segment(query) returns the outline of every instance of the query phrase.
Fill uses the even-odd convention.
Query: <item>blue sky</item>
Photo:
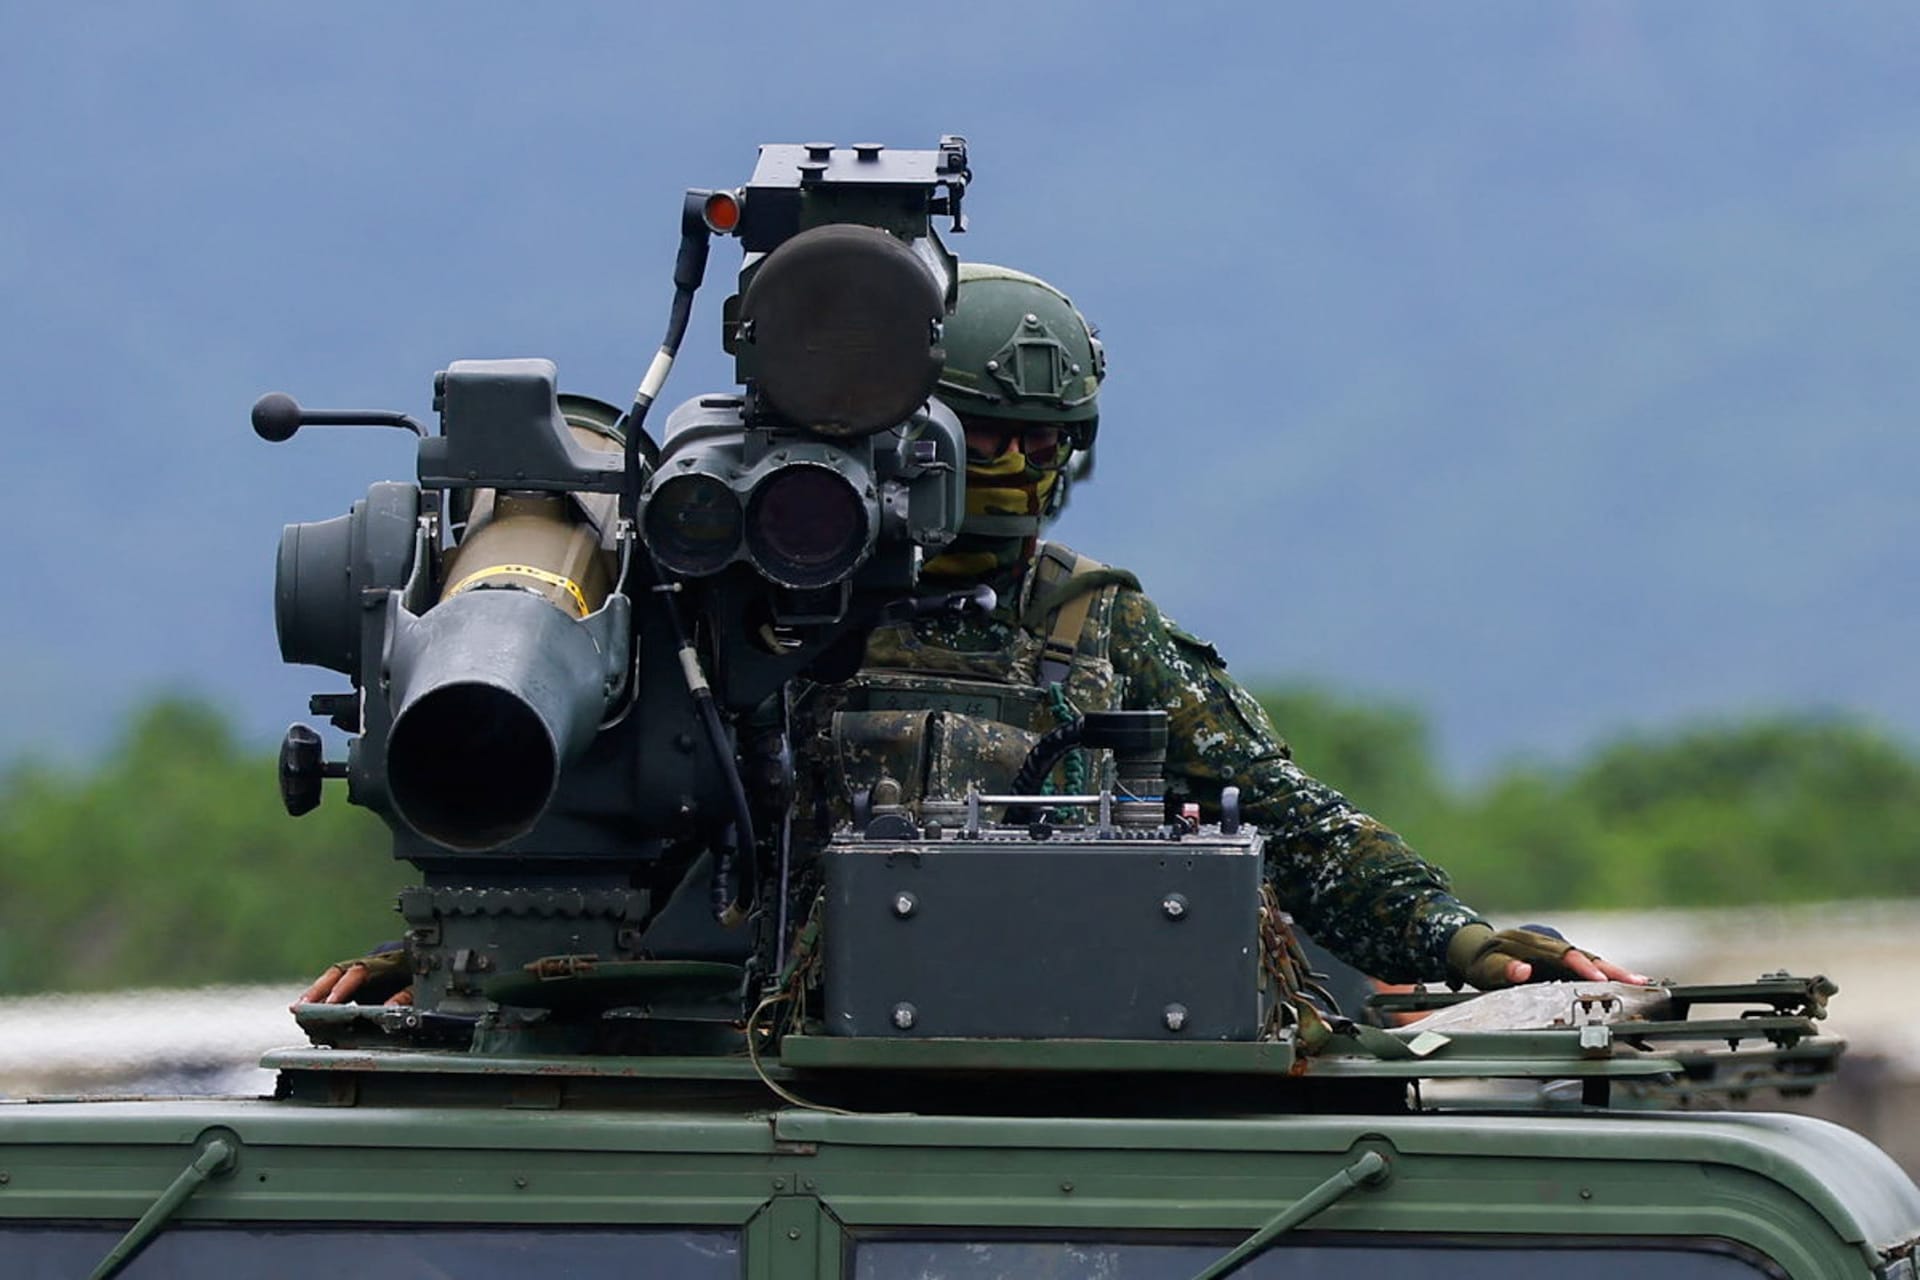
[[[318,404],[427,410],[432,372],[461,356],[550,355],[570,388],[619,400],[642,373],[664,320],[680,190],[744,181],[758,141],[972,139],[974,230],[955,249],[1048,275],[1100,324],[1111,356],[1100,470],[1059,531],[1083,551],[1136,569],[1159,601],[1255,679],[1310,679],[1427,708],[1454,768],[1567,752],[1622,729],[1771,706],[1845,709],[1920,735],[1914,511],[1920,91],[1911,72],[1920,13],[1895,3],[1821,6],[1511,3],[1460,6],[1046,5],[677,7],[412,4],[11,6],[1,18],[0,425],[10,483],[0,522],[15,574],[0,604],[0,753],[91,750],[133,700],[171,689],[215,696],[266,742],[333,677],[280,667],[271,634],[272,556],[281,523],[337,515],[375,479],[406,475],[410,451],[398,433],[310,433],[276,450],[246,430],[247,405],[269,388]],[[727,385],[710,285],[667,399]]]

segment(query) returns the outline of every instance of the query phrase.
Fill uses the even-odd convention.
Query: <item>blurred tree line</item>
[[[1410,708],[1353,703],[1312,689],[1286,689],[1262,696],[1302,766],[1387,822],[1452,875],[1461,898],[1486,910],[1599,909],[1645,906],[1703,907],[1920,896],[1920,756],[1864,723],[1836,717],[1779,714],[1694,726],[1606,743],[1566,766],[1511,765],[1477,786],[1452,788],[1439,776],[1423,719]]]
[[[1416,712],[1297,688],[1263,697],[1303,765],[1391,824],[1452,873],[1464,899],[1488,910],[1724,905],[1920,895],[1920,758],[1868,727],[1842,720],[1783,715],[1614,742],[1563,768],[1515,766],[1474,787],[1449,786],[1436,765],[1424,721]],[[301,978],[399,932],[391,901],[411,870],[390,860],[383,826],[332,792],[329,803],[296,822],[285,817],[274,786],[272,756],[243,746],[221,715],[198,703],[168,700],[141,711],[112,752],[88,769],[19,765],[0,781],[0,993]]]
[[[71,990],[291,979],[399,933],[392,899],[411,869],[390,859],[383,824],[344,801],[337,787],[322,808],[294,822],[279,801],[272,756],[243,746],[221,714],[198,702],[163,701],[138,712],[114,748],[90,769],[59,769],[29,763],[13,770],[0,785],[0,991]]]

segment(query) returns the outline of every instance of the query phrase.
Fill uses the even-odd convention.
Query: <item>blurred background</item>
[[[264,6],[9,6],[0,17],[0,420],[7,481],[0,531],[11,569],[0,615],[0,995],[265,981],[288,995],[314,970],[396,932],[390,895],[402,878],[373,823],[333,802],[296,823],[280,813],[269,760],[279,734],[334,677],[281,666],[271,630],[272,564],[280,525],[341,514],[372,479],[407,475],[411,446],[399,433],[314,431],[273,449],[247,429],[251,400],[279,388],[312,405],[428,411],[432,373],[458,357],[549,355],[570,389],[625,403],[663,328],[681,190],[744,182],[760,141],[971,139],[976,178],[961,256],[1030,268],[1064,287],[1099,325],[1111,359],[1099,465],[1057,531],[1081,550],[1136,571],[1155,598],[1262,691],[1301,759],[1453,871],[1464,898],[1510,919],[1571,912],[1630,963],[1746,978],[1790,948],[1852,991],[1915,967],[1906,906],[1920,894],[1920,592],[1915,586],[1920,208],[1920,11],[1902,3],[1270,6],[980,3],[958,6],[527,7],[444,3]],[[736,261],[721,244],[667,400],[727,386],[717,310]],[[1856,1047],[1904,1080],[1912,1054],[1871,1038],[1905,1008],[1854,1004]],[[50,1043],[0,1072],[0,1089],[49,1086]],[[295,1031],[256,998],[268,1043]]]

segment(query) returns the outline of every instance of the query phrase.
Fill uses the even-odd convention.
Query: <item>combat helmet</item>
[[[1052,424],[1062,427],[1075,449],[1084,450],[1092,445],[1098,422],[1097,391],[1106,371],[1103,347],[1086,320],[1061,291],[1037,277],[1006,267],[980,263],[961,263],[959,270],[959,302],[944,331],[946,357],[936,390],[941,400],[962,416]]]
[[[1097,392],[1105,372],[1103,348],[1089,324],[1061,291],[1028,273],[990,264],[964,263],[960,265],[958,303],[944,330],[945,359],[935,394],[971,428],[984,423],[1017,431],[1023,426],[1059,428],[1060,439],[1045,458],[1011,446],[991,459],[967,454],[967,507],[958,542],[927,566],[933,577],[981,574],[1021,563],[1031,554],[1041,527],[1063,509],[1071,482],[1090,473],[1091,450],[1098,424]]]

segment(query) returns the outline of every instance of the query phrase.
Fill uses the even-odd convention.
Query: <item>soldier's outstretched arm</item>
[[[1141,592],[1121,591],[1113,608],[1111,656],[1126,684],[1125,705],[1136,709],[1161,708],[1169,713],[1168,785],[1207,807],[1216,806],[1223,786],[1241,787],[1243,814],[1267,834],[1267,870],[1283,905],[1322,944],[1367,973],[1391,981],[1450,980],[1484,988],[1555,976],[1644,982],[1639,976],[1564,945],[1532,948],[1495,929],[1453,894],[1445,872],[1421,858],[1399,835],[1300,768],[1258,702],[1231,677],[1214,646],[1178,628]]]

